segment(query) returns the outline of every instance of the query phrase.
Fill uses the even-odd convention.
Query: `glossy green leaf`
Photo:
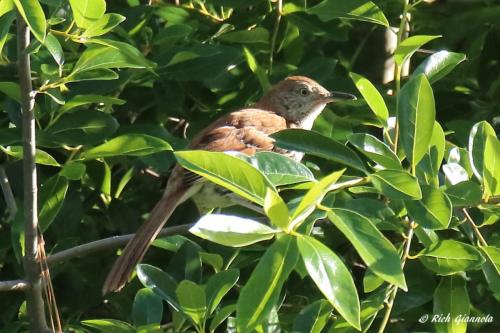
[[[313,185],[304,196],[297,207],[293,212],[290,224],[291,228],[294,228],[306,219],[315,209],[318,204],[320,204],[324,197],[330,189],[331,186],[336,183],[346,169],[337,171],[325,177],[319,182]]]
[[[92,25],[100,19],[104,14],[106,10],[106,4],[105,0],[69,0],[70,5],[73,13],[74,18],[78,27],[85,29]]]
[[[137,275],[142,284],[146,287],[151,289],[155,294],[159,296],[170,304],[175,310],[179,311],[179,306],[176,293],[177,286],[177,282],[173,278],[163,271],[153,266],[145,264],[139,264],[137,267]]]
[[[211,276],[207,283],[205,287],[207,310],[207,314],[210,315],[214,312],[224,296],[230,291],[239,279],[239,271],[234,269],[233,269],[223,271]]]
[[[336,208],[326,213],[331,222],[344,234],[354,247],[363,260],[375,274],[391,284],[395,284],[402,289],[406,290],[406,283],[402,268],[400,256],[392,243],[374,226],[370,220],[363,216],[350,210]]]
[[[0,92],[1,92],[11,98],[18,102],[20,101],[20,87],[18,83],[12,82],[0,82]]]
[[[311,181],[315,180],[314,176],[310,170],[303,164],[283,155],[272,152],[258,152],[253,156],[248,158],[251,164],[261,171],[275,186],[286,185],[302,182]]]
[[[452,203],[445,193],[440,190],[428,185],[421,186],[422,194],[422,200],[409,200],[405,201],[405,205],[411,218],[417,223],[428,229],[446,229],[451,221],[452,211]]]
[[[59,175],[64,177],[68,179],[69,180],[79,180],[85,175],[86,167],[83,163],[75,161],[68,161],[63,167],[59,174]]]
[[[249,68],[256,76],[262,89],[265,93],[267,91],[271,88],[271,84],[269,80],[268,76],[263,67],[259,65],[256,59],[252,53],[248,48],[244,47],[243,48],[243,53],[244,55]]]
[[[337,141],[312,131],[297,129],[288,129],[271,135],[276,141],[276,146],[286,149],[303,152],[312,155],[328,159],[354,168],[366,172],[366,169],[362,161],[354,151]]]
[[[412,75],[416,76],[420,74],[425,74],[431,84],[441,79],[452,71],[457,65],[466,60],[466,54],[451,52],[443,50],[433,54],[428,57],[413,71]]]
[[[66,84],[71,82],[94,81],[105,81],[118,79],[119,75],[114,71],[109,69],[103,68],[96,69],[74,73],[62,79],[62,83]]]
[[[482,269],[489,287],[497,301],[500,301],[500,250],[498,247],[488,246],[480,247],[480,248],[486,260],[483,265]]]
[[[288,235],[283,235],[270,246],[261,258],[252,273],[249,279],[241,291],[237,304],[237,320],[238,332],[250,332],[268,316],[278,300],[283,285],[292,271],[297,262],[299,255],[295,237]]]
[[[324,300],[318,300],[301,309],[298,315],[294,318],[292,332],[301,332],[320,333],[327,323],[330,318],[332,310],[332,306],[328,302]]]
[[[355,133],[349,137],[349,142],[354,146],[362,153],[369,158],[378,164],[388,169],[401,169],[401,163],[398,158],[391,149],[391,148],[377,138],[369,134],[363,133]]]
[[[353,279],[349,271],[340,258],[324,244],[309,236],[297,237],[297,243],[303,260],[310,276],[318,288],[337,311],[353,326],[360,329],[360,310],[359,299]]]
[[[407,157],[413,170],[428,150],[433,131],[435,120],[435,109],[433,92],[431,87],[424,74],[422,74],[415,77],[406,83],[401,90],[397,101],[398,105],[399,137]]]
[[[475,176],[481,181],[483,180],[484,160],[485,155],[486,143],[488,136],[492,136],[496,137],[496,134],[493,128],[487,121],[482,121],[475,124],[472,128],[469,135],[468,149],[469,159],[471,166]]]
[[[9,3],[13,6],[12,0],[4,0],[0,2],[0,61],[3,57],[2,55],[4,47],[10,35],[9,32],[16,17],[16,12],[10,9],[6,8],[4,4]],[[2,13],[2,9],[3,10],[7,11]]]
[[[364,77],[358,74],[350,72],[350,77],[354,82],[358,90],[361,94],[370,108],[379,120],[385,125],[389,116],[389,112],[382,96],[372,83]]]
[[[115,132],[118,127],[118,123],[116,119],[110,115],[102,112],[91,110],[82,110],[61,116],[61,118],[51,127],[44,132],[46,139],[60,144],[75,145],[82,145],[94,143],[101,141],[110,136]]]
[[[172,147],[162,139],[144,134],[125,134],[112,139],[105,143],[87,150],[82,156],[83,159],[88,160],[106,157],[126,155],[129,156],[144,156],[163,151],[172,150]]]
[[[484,263],[484,259],[479,251],[473,246],[454,240],[442,240],[435,244],[420,251],[418,255],[421,262],[429,269],[440,275],[451,275],[460,272],[478,268],[478,267]]]
[[[204,319],[205,314],[207,310],[206,297],[204,289],[199,285],[189,280],[185,280],[180,282],[176,289],[176,293],[179,304],[182,312],[188,316],[196,325],[201,325]]]
[[[44,42],[45,47],[47,48],[57,64],[61,67],[64,63],[64,53],[60,43],[58,39],[51,33],[48,33]]]
[[[240,247],[248,245],[273,238],[279,231],[271,228],[266,225],[253,220],[236,216],[219,214],[208,214],[199,219],[189,231],[193,234],[199,237],[225,246]]]
[[[126,103],[126,101],[122,99],[117,98],[108,96],[94,95],[76,95],[70,99],[63,105],[59,108],[58,113],[63,113],[68,112],[78,107],[91,104],[95,104],[107,106],[116,105],[122,105]]]
[[[183,167],[206,178],[211,181],[228,189],[248,200],[263,205],[265,199],[267,188],[275,188],[263,174],[246,162],[238,158],[222,152],[194,151],[175,152],[178,163]]]
[[[377,5],[370,1],[360,0],[336,1],[324,0],[324,1],[306,11],[309,13],[318,16],[321,21],[329,21],[336,18],[350,19],[369,22],[382,25],[388,27],[389,25],[388,21],[384,14]]]
[[[163,314],[163,306],[162,299],[154,293],[150,288],[144,288],[139,290],[135,296],[133,304],[132,316],[135,326],[140,326],[152,324],[160,324]]]
[[[390,199],[401,200],[407,200],[422,199],[422,193],[418,183],[417,179],[405,171],[401,170],[382,170],[375,173],[370,176],[373,184],[379,191]]]
[[[274,191],[268,189],[265,199],[263,207],[266,214],[270,220],[273,225],[282,229],[287,229],[289,222],[289,213],[288,208],[286,204],[280,196]]]
[[[2,129],[0,132],[0,146],[3,146],[18,145],[22,144],[22,140],[21,129],[19,128],[10,128],[6,129]]]
[[[210,333],[211,333],[215,332],[216,328],[220,326],[232,313],[236,311],[236,304],[232,304],[224,307],[219,310],[214,316],[210,324]]]
[[[43,165],[56,166],[61,166],[51,155],[44,151],[36,148],[35,159],[35,163]],[[23,159],[23,146],[8,146],[6,149],[0,146],[0,150],[8,155],[19,159]]]
[[[255,27],[255,28],[247,30],[232,31],[224,34],[218,37],[219,40],[226,42],[232,43],[255,44],[253,43],[267,44],[270,39],[270,35],[268,30],[262,27]]]
[[[40,200],[39,223],[39,227],[43,233],[49,227],[56,217],[63,204],[69,184],[67,178],[56,175],[51,177],[42,184],[40,188]]]
[[[442,37],[440,36],[415,35],[405,39],[401,42],[397,48],[394,53],[394,59],[397,65],[401,67],[404,63],[406,61],[422,46],[427,43],[437,38]]]
[[[0,1],[0,17],[10,12],[12,13],[13,12],[14,6],[13,0],[2,0],[4,1]]]
[[[82,320],[82,324],[86,326],[91,327],[103,333],[134,333],[136,332],[135,328],[131,325],[125,322],[114,319],[97,319],[93,320]]]
[[[495,137],[497,136],[488,136],[486,140],[485,148],[484,153],[483,172],[484,188],[484,193],[483,198],[488,199],[492,196],[500,195],[500,140]]]
[[[442,332],[465,333],[467,330],[467,322],[464,320],[459,320],[469,315],[471,306],[465,280],[460,275],[451,275],[453,276],[442,277],[440,282],[434,293],[434,300],[433,313],[445,316],[449,314],[450,320],[445,320],[442,322],[437,321],[435,325],[438,332]]]
[[[14,0],[14,4],[15,4],[19,13],[23,18],[30,30],[38,41],[43,44],[46,36],[46,31],[47,27],[45,15],[41,6],[40,2],[37,0]]]
[[[100,18],[89,26],[82,34],[81,37],[94,37],[103,35],[109,32],[118,25],[125,20],[125,17],[121,15],[113,13],[105,14]]]
[[[451,201],[454,208],[465,207],[469,207],[476,206],[481,200],[482,192],[480,186],[476,183],[472,181],[464,181],[448,187],[445,192]]]

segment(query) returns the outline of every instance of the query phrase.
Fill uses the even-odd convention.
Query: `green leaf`
[[[19,84],[18,84],[14,82],[0,82],[0,92],[1,92],[11,98],[18,102],[20,102],[20,89]]]
[[[484,153],[483,172],[484,186],[484,193],[483,197],[487,200],[492,196],[500,195],[500,140],[497,139],[496,136],[488,136],[486,140],[485,148]]]
[[[467,207],[472,207],[477,205],[481,200],[482,192],[480,186],[476,183],[472,181],[466,181],[460,182],[454,185],[449,186],[445,191],[451,202],[454,208]]]
[[[188,316],[197,326],[201,325],[204,319],[205,314],[207,310],[206,297],[205,293],[204,288],[193,282],[188,280],[185,280],[180,282],[176,289],[176,293],[179,304],[182,312]]]
[[[99,19],[94,23],[89,26],[82,34],[81,37],[87,38],[90,37],[94,37],[103,35],[109,32],[118,25],[125,20],[125,17],[121,15],[113,13],[105,14]]]
[[[2,129],[0,132],[0,146],[18,145],[22,143],[22,139],[21,130],[20,128],[5,128],[7,129]]]
[[[260,27],[256,27],[252,29],[246,30],[233,31],[223,34],[218,37],[219,40],[226,42],[232,43],[255,44],[265,44],[269,43],[270,35],[268,30],[264,28]]]
[[[83,320],[82,323],[84,325],[96,329],[100,332],[107,333],[135,333],[136,331],[134,327],[128,323],[113,319],[97,319],[93,320]]]
[[[478,180],[483,181],[484,159],[485,155],[486,143],[488,136],[496,137],[496,134],[493,128],[487,121],[482,121],[475,124],[472,128],[469,135],[468,149],[469,159],[472,169],[474,173]]]
[[[126,155],[129,156],[144,156],[163,151],[172,150],[172,147],[162,139],[144,134],[125,134],[112,139],[105,143],[87,150],[82,156],[83,159],[88,160],[106,157]]]
[[[239,279],[239,271],[234,269],[223,271],[211,276],[207,283],[205,287],[207,310],[207,314],[210,315],[214,312],[224,296],[229,292]]]
[[[401,169],[401,163],[398,157],[394,153],[391,148],[377,138],[369,134],[363,133],[355,133],[349,137],[349,142],[359,150],[359,151],[372,160],[385,168],[390,169]]]
[[[115,132],[118,127],[118,123],[116,119],[110,115],[99,111],[91,110],[83,110],[64,115],[50,128],[43,132],[46,135],[45,138],[56,143],[76,146],[95,143],[101,141],[110,136]]]
[[[73,68],[72,72],[68,75],[69,79],[77,74],[87,71],[100,69],[121,68],[138,68],[151,69],[154,65],[143,57],[144,56],[135,48],[129,44],[125,43],[106,39],[101,39],[108,45],[95,44],[91,45],[83,52]]]
[[[253,220],[236,216],[219,214],[207,214],[198,220],[195,225],[188,230],[193,234],[199,237],[225,246],[240,247],[248,245],[273,238],[279,231],[271,228],[266,225]]]
[[[270,182],[262,173],[243,160],[225,153],[219,152],[197,151],[183,151],[181,152],[174,152],[178,162],[182,167],[202,176],[213,182],[230,190],[246,199],[256,203],[260,205],[264,204],[267,188],[275,189]]]
[[[51,155],[44,151],[36,148],[35,159],[35,163],[43,165],[56,166],[61,166]],[[8,155],[19,159],[23,159],[23,146],[8,146],[6,149],[0,146],[0,150]]]
[[[278,132],[271,135],[276,140],[276,145],[279,147],[290,150],[304,152],[308,154],[328,159],[352,167],[361,171],[366,172],[366,169],[362,161],[354,151],[337,141],[315,132],[299,129],[288,129],[283,131]]]
[[[299,256],[295,237],[288,235],[283,235],[271,245],[260,259],[249,279],[241,291],[237,304],[237,320],[238,332],[250,332],[270,314],[273,307],[277,302],[283,285],[296,264]]]
[[[292,332],[301,332],[320,333],[329,321],[331,315],[332,309],[331,305],[327,301],[323,300],[318,300],[301,309],[298,315],[294,318]]]
[[[465,280],[460,275],[455,275],[447,277],[442,277],[440,282],[434,293],[434,299],[433,314],[440,314],[445,316],[449,314],[451,320],[445,320],[442,322],[437,321],[435,324],[438,332],[442,332],[465,333],[467,330],[467,322],[464,320],[459,320],[469,315],[471,306]]]
[[[324,197],[330,189],[329,188],[334,184],[335,184],[345,171],[345,169],[343,170],[337,171],[325,177],[319,182],[313,185],[309,190],[304,196],[297,207],[293,212],[291,218],[290,227],[295,228],[309,216],[315,209],[318,204],[320,204]]]
[[[340,314],[344,318],[354,327],[361,330],[360,321],[360,308],[359,299],[353,279],[349,271],[340,258],[326,246],[312,237],[307,236],[297,237],[297,243],[303,260],[310,276],[325,297]]]
[[[435,53],[426,58],[413,72],[412,75],[416,76],[420,74],[425,74],[431,84],[441,79],[452,71],[457,65],[466,60],[466,55],[461,53],[456,53],[443,50]]]
[[[423,226],[424,228],[438,230],[447,228],[451,220],[452,212],[452,203],[445,193],[428,185],[424,185],[421,187],[422,193],[422,200],[409,200],[405,201],[405,205],[411,218],[417,223]]]
[[[394,59],[397,65],[400,67],[422,46],[430,41],[435,39],[441,37],[440,35],[436,36],[418,35],[414,35],[403,40],[399,45],[395,51],[394,55]]]
[[[91,26],[101,18],[104,14],[106,10],[106,4],[105,0],[69,0],[70,5],[73,13],[73,16],[78,27],[85,29]]]
[[[485,246],[480,248],[486,260],[482,268],[487,282],[489,287],[497,301],[500,301],[500,249],[496,247],[490,246]]]
[[[287,205],[279,195],[279,194],[274,191],[268,189],[263,206],[265,213],[269,218],[273,225],[282,229],[287,229],[289,222],[289,213]]]
[[[4,4],[9,4],[13,6],[12,0],[4,0],[0,2],[0,61],[4,59],[2,55],[4,47],[10,36],[9,32],[11,27],[12,27],[13,23],[16,18],[16,12],[10,9],[7,9]],[[2,10],[6,10],[7,12],[2,13]]]
[[[392,243],[374,226],[370,220],[363,216],[350,210],[335,208],[334,210],[328,211],[327,216],[336,227],[344,234],[354,247],[363,260],[375,274],[391,284],[395,284],[401,289],[406,290],[406,283],[402,268],[400,256]]]
[[[133,304],[132,316],[133,320],[135,326],[140,326],[152,324],[160,324],[163,314],[163,306],[162,299],[154,293],[150,288],[144,288],[139,290],[135,296]]]
[[[145,264],[139,264],[137,267],[137,275],[142,284],[146,287],[151,289],[155,294],[159,296],[166,301],[177,311],[179,310],[179,306],[176,293],[177,283],[173,278],[166,273],[159,269],[153,266]]]
[[[61,82],[65,84],[73,82],[92,81],[101,81],[114,80],[119,78],[119,75],[115,71],[108,69],[102,68],[98,68],[100,69],[96,69],[80,72],[74,73],[62,79]]]
[[[354,82],[358,90],[361,94],[370,108],[374,113],[377,118],[385,125],[389,116],[389,112],[382,96],[375,87],[369,80],[362,76],[358,74],[350,72],[350,77]]]
[[[413,170],[428,150],[432,134],[435,121],[435,109],[433,92],[431,87],[425,76],[422,74],[415,77],[406,83],[401,90],[397,100],[398,106],[398,119],[400,128],[399,137],[407,157],[411,165]]]
[[[211,333],[215,332],[216,328],[222,324],[232,313],[236,311],[236,304],[232,304],[224,307],[218,311],[217,312],[214,316],[210,324],[210,331]]]
[[[39,222],[39,226],[42,232],[46,231],[56,217],[63,204],[69,184],[67,179],[58,175],[55,175],[48,179],[41,185],[40,192],[40,203]]]
[[[0,17],[6,15],[4,14],[12,13],[16,14],[15,13],[13,10],[14,9],[14,5],[13,0],[2,0],[4,1],[0,1]]]
[[[407,200],[422,199],[422,193],[418,183],[417,179],[405,171],[401,170],[382,170],[370,175],[373,184],[379,191],[390,199],[401,200]]]
[[[262,89],[264,92],[268,91],[271,87],[268,76],[263,67],[260,66],[252,53],[245,47],[243,47],[243,53],[245,57],[247,63],[250,69],[256,76]]]
[[[361,0],[337,1],[324,0],[324,1],[306,11],[309,13],[318,16],[321,21],[329,21],[336,18],[350,19],[369,22],[382,25],[388,27],[389,25],[388,20],[378,6],[371,1]]]
[[[43,44],[45,39],[47,26],[46,23],[46,18],[40,3],[38,0],[14,0],[14,2],[20,15],[21,15],[31,31],[35,37],[39,42]]]
[[[64,64],[64,53],[60,43],[58,39],[51,33],[48,33],[46,37],[44,44],[47,49],[50,53],[58,65],[61,66]]]
[[[451,275],[460,272],[478,268],[478,267],[484,263],[484,259],[479,251],[473,246],[454,240],[442,240],[429,247],[424,248],[418,255],[421,262],[429,269],[435,272],[439,275]]]
[[[248,157],[248,161],[263,173],[275,186],[286,185],[302,182],[311,181],[315,181],[314,175],[312,173],[305,165],[286,156],[272,152],[257,152],[254,156]]]
[[[80,106],[92,104],[98,104],[106,106],[117,105],[122,105],[126,103],[125,100],[108,96],[94,95],[76,95],[70,99],[63,105],[59,108],[58,113],[64,113],[74,109]]]

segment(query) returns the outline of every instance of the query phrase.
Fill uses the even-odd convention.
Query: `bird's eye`
[[[306,96],[309,95],[309,90],[306,88],[302,88],[299,90],[299,94],[302,96]]]

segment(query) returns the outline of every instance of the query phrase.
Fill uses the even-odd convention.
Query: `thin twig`
[[[9,214],[8,221],[12,220],[16,214],[17,212],[17,206],[10,184],[7,175],[5,171],[5,167],[2,165],[0,165],[0,184],[7,207]]]
[[[128,235],[115,236],[98,240],[84,244],[65,250],[56,253],[51,255],[47,258],[47,263],[51,266],[57,263],[60,263],[76,257],[80,257],[88,255],[92,253],[104,250],[116,248],[127,243],[135,234],[126,234]],[[159,236],[169,236],[187,233],[194,224],[186,224],[178,226],[164,228],[159,234]]]
[[[23,118],[23,165],[24,187],[24,202],[25,244],[24,267],[26,278],[29,281],[30,287],[26,292],[26,299],[28,314],[30,320],[32,332],[44,332],[48,331],[45,314],[45,309],[43,297],[42,277],[38,261],[38,218],[37,195],[37,176],[35,160],[36,142],[35,136],[34,93],[32,87],[31,74],[30,57],[26,50],[30,42],[30,31],[21,15],[17,13],[17,41],[18,67],[21,97],[21,103]]]
[[[29,283],[25,280],[12,280],[8,281],[0,281],[0,292],[9,291],[25,291],[29,289]]]
[[[387,305],[385,313],[378,331],[378,333],[383,333],[389,321],[394,302],[396,296],[399,289],[396,285],[391,285],[392,289],[389,295],[388,299],[386,303]],[[414,233],[414,229],[416,225],[412,222],[408,231],[408,233],[403,242],[404,242],[405,249],[402,256],[402,268],[404,268],[407,258],[409,258],[409,254],[411,243]]]
[[[276,15],[277,15],[273,32],[271,39],[270,47],[269,68],[269,75],[273,74],[272,73],[273,62],[274,54],[276,46],[277,35],[278,35],[280,23],[282,15],[282,0],[277,0]]]
[[[486,241],[482,235],[479,229],[468,212],[466,208],[463,208],[462,211],[466,217],[467,220],[471,226],[475,233],[478,239],[482,246],[488,246],[487,242]]]

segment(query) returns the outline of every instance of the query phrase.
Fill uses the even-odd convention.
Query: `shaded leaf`
[[[159,324],[161,321],[163,313],[163,306],[162,299],[154,293],[150,288],[144,288],[139,290],[135,296],[133,304],[132,316],[135,326],[141,326],[151,324]]]
[[[375,173],[370,176],[373,184],[381,193],[392,199],[399,200],[407,200],[422,199],[422,193],[418,183],[417,179],[405,171],[401,170],[382,170]]]
[[[466,286],[465,280],[460,275],[455,275],[447,277],[442,277],[440,282],[434,293],[434,300],[433,313],[446,315],[449,314],[450,320],[441,322],[437,321],[435,324],[438,331],[458,333],[465,333],[467,329],[467,321],[458,319],[468,316],[470,312],[470,301]]]
[[[39,1],[37,0],[13,0],[16,6],[18,11],[25,21],[28,26],[35,37],[40,43],[44,43],[47,28],[45,15]]]
[[[370,1],[360,0],[336,1],[324,0],[324,1],[308,10],[307,13],[317,15],[321,21],[329,21],[336,18],[340,18],[358,20],[382,25],[388,27],[389,25],[388,21],[383,13],[377,5]]]
[[[362,153],[372,160],[385,168],[390,169],[401,169],[401,163],[398,158],[391,149],[391,148],[377,138],[369,134],[361,133],[355,133],[349,137],[349,142],[354,146]]]
[[[428,229],[446,229],[451,221],[452,211],[452,203],[445,193],[428,185],[421,186],[422,194],[422,200],[411,200],[405,201],[405,205],[411,218],[417,223]]]
[[[104,144],[94,147],[86,151],[81,157],[87,160],[105,157],[118,156],[124,155],[131,156],[144,156],[159,152],[161,151],[172,150],[172,147],[162,139],[144,134],[125,134],[112,139]]]
[[[46,231],[50,224],[54,221],[63,204],[69,184],[67,178],[56,175],[48,179],[41,185],[40,192],[40,199],[39,226],[42,232]]]

